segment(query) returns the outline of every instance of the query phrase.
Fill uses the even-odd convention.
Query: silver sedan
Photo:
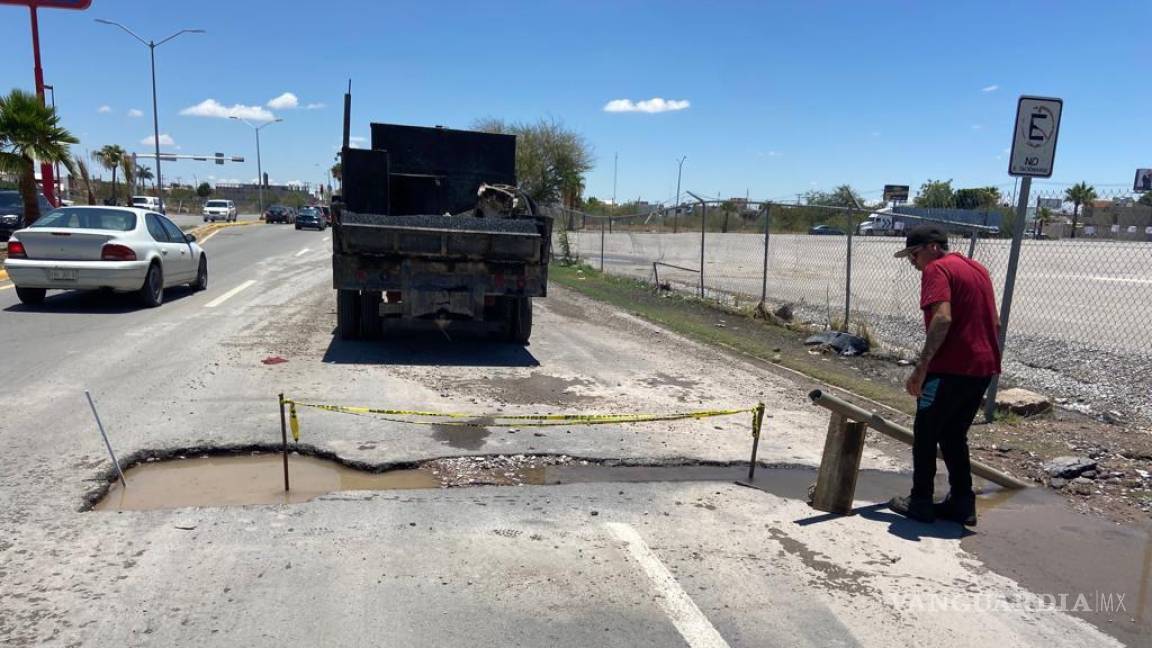
[[[45,300],[46,290],[108,289],[119,292],[135,292],[145,306],[153,307],[162,304],[165,287],[188,284],[196,290],[206,290],[208,281],[207,257],[193,236],[186,234],[164,216],[144,209],[114,207],[76,206],[56,209],[43,216],[30,227],[16,231],[8,242],[8,257],[4,265],[20,300],[26,304],[37,304]]]

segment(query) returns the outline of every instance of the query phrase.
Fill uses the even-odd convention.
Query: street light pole
[[[62,190],[62,178],[60,172],[59,161],[54,164],[53,192],[57,203],[60,202]],[[54,113],[56,109],[54,94],[54,85],[44,84],[42,87],[50,93],[51,103]]]
[[[282,122],[283,118],[278,118],[258,126],[256,126],[244,119],[234,115],[232,115],[228,118],[240,121],[254,129],[256,138],[256,146],[258,169],[258,202],[260,217],[264,214],[263,188],[264,184],[264,177],[262,171],[262,167],[260,141],[260,130],[274,123]]]
[[[674,229],[673,234],[677,233],[678,227],[678,219],[680,196],[682,169],[683,164],[686,159],[686,155],[679,160],[678,169],[678,174],[676,196],[676,200],[674,206]]]
[[[120,28],[149,48],[150,52],[154,132],[154,142],[156,173],[156,186],[159,209],[164,212],[163,187],[161,165],[158,120],[157,93],[155,63],[155,48],[185,33],[206,33],[201,29],[183,29],[157,42],[152,40],[145,40],[122,24],[102,19],[94,19],[99,23],[115,26]]]

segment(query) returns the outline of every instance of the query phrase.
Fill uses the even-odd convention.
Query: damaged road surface
[[[988,494],[980,526],[966,538],[960,526],[908,524],[875,505],[906,485],[907,450],[868,442],[855,516],[832,518],[807,507],[803,495],[819,461],[827,419],[803,398],[812,385],[679,338],[635,318],[555,288],[538,305],[531,347],[415,337],[368,343],[334,340],[335,308],[323,248],[304,252],[290,229],[258,227],[222,232],[206,243],[218,280],[207,294],[171,292],[163,309],[145,309],[84,295],[54,295],[36,310],[18,305],[12,291],[0,291],[5,412],[0,426],[0,644],[16,646],[326,645],[725,646],[931,645],[1092,646],[1139,645],[1148,638],[1148,568],[1138,532],[1054,517],[1059,526],[1033,535],[997,520],[1043,509]],[[125,464],[226,449],[274,448],[281,438],[277,393],[305,402],[475,414],[676,412],[767,404],[756,489],[732,483],[750,449],[749,417],[594,426],[437,428],[309,409],[300,411],[300,452],[375,471],[423,466],[457,476],[484,465],[507,467],[491,456],[569,457],[577,464],[542,469],[595,470],[602,464],[671,465],[699,473],[677,480],[646,476],[478,486],[465,480],[406,490],[337,490],[302,502],[121,511],[86,510],[114,473],[82,394],[91,389],[114,447]],[[1048,551],[1067,564],[1108,555],[1119,567],[1102,563],[1093,570],[1115,582],[1112,592],[1087,568],[1060,573],[1042,559]],[[1006,544],[1026,542],[1027,555],[1016,559]],[[1078,594],[1090,595],[1092,610],[1074,609]]]

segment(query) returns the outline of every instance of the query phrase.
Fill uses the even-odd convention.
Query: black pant
[[[936,449],[939,445],[948,472],[951,496],[958,500],[973,498],[967,432],[980,406],[991,378],[948,374],[930,373],[926,377],[918,403],[914,426],[912,499],[932,500],[936,467]]]

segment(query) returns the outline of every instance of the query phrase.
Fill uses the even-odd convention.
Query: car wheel
[[[203,222],[209,222],[209,218],[208,217],[204,217],[203,220]]]
[[[46,289],[40,288],[26,288],[16,287],[15,290],[19,299],[23,304],[32,305],[36,305],[41,303],[45,300],[46,294]]]
[[[153,263],[149,268],[143,284],[138,292],[138,296],[143,305],[147,307],[156,307],[161,305],[163,301],[163,272],[159,263]]]
[[[297,231],[301,230],[301,226],[297,225],[296,224],[295,228]]]
[[[203,291],[207,289],[208,285],[208,273],[206,257],[202,254],[199,263],[196,279],[191,285],[194,291]]]

